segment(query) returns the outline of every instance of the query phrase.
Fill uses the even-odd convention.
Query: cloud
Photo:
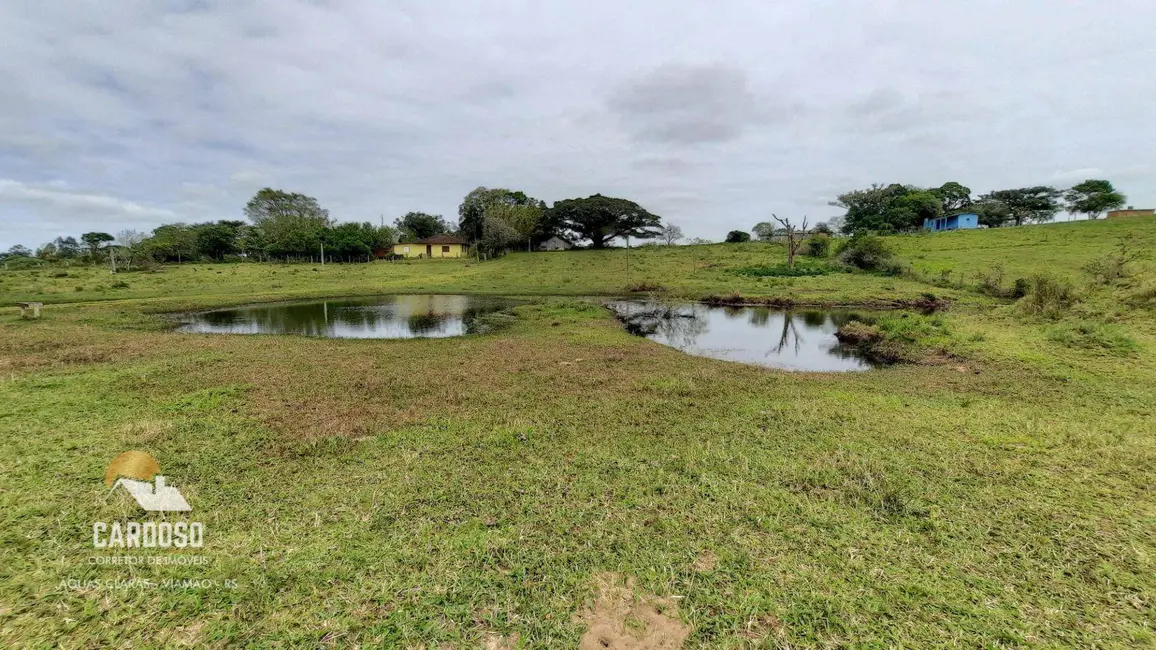
[[[758,4],[730,2],[537,3],[521,0],[478,3],[284,0],[275,7],[254,0],[161,2],[133,0],[104,3],[63,0],[0,4],[0,85],[0,176],[7,179],[0,208],[0,249],[93,230],[150,229],[166,221],[241,219],[244,203],[265,184],[315,196],[339,220],[391,220],[412,209],[453,216],[464,193],[479,185],[514,187],[549,202],[598,192],[628,197],[678,223],[690,237],[715,237],[766,219],[767,214],[831,216],[823,197],[878,181],[936,185],[953,179],[979,191],[1044,183],[1063,170],[1100,169],[1137,205],[1156,204],[1156,182],[1147,159],[1156,130],[1142,103],[1119,99],[1156,93],[1156,76],[1117,74],[1150,67],[1155,6],[1141,0],[1120,0],[1109,14],[1088,3],[1065,3],[1042,12],[1032,4],[988,0],[827,5],[799,0]]]
[[[136,202],[102,194],[80,192],[62,188],[60,182],[49,183],[39,187],[9,179],[0,179],[0,199],[27,204],[36,210],[51,213],[82,213],[96,221],[102,218],[111,218],[125,220],[129,222],[149,223],[157,219],[173,219],[177,217],[176,213],[169,209],[143,205]]]
[[[627,82],[613,92],[607,104],[609,109],[634,138],[674,144],[692,144],[729,141],[739,137],[745,129],[770,117],[767,109],[750,89],[747,75],[742,69],[722,64],[700,65],[669,64],[661,66]]]

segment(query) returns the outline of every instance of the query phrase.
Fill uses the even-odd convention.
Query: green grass
[[[694,647],[1153,647],[1156,643],[1156,441],[1153,437],[1156,327],[1150,310],[1127,301],[1156,280],[1149,261],[1126,284],[1100,287],[1079,274],[1081,256],[1065,238],[1019,229],[896,239],[904,259],[927,263],[981,272],[1004,234],[1020,243],[998,255],[1017,275],[1053,271],[1077,286],[1081,300],[1055,321],[962,288],[937,289],[917,280],[845,274],[763,281],[728,274],[730,268],[782,262],[782,248],[756,244],[632,250],[630,283],[661,283],[673,297],[731,293],[817,302],[889,301],[933,291],[957,299],[953,309],[930,316],[885,315],[877,325],[894,337],[937,349],[941,361],[846,374],[790,373],[690,356],[629,335],[594,301],[545,297],[517,309],[518,320],[496,333],[458,339],[378,341],[175,334],[155,311],[283,298],[399,291],[611,295],[625,289],[624,251],[515,255],[492,263],[435,262],[341,266],[201,265],[111,276],[99,269],[71,268],[67,277],[0,271],[2,301],[38,298],[48,303],[41,321],[20,321],[12,308],[0,313],[0,429],[5,461],[0,488],[0,647],[478,647],[489,632],[517,638],[525,647],[574,647],[584,629],[578,615],[594,598],[598,576],[611,571],[636,578],[639,592],[675,598]],[[144,516],[119,499],[105,500],[104,468],[127,448],[150,451],[206,524],[205,567],[91,565],[91,522]],[[1120,233],[1150,242],[1156,227],[1143,220],[1038,227],[1083,240],[1087,257],[1107,251]],[[72,588],[67,582],[132,577],[234,580],[237,588]]]

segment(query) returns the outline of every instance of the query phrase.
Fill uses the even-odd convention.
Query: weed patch
[[[1095,351],[1118,356],[1129,356],[1135,354],[1140,348],[1136,341],[1120,326],[1092,321],[1084,320],[1075,322],[1066,322],[1049,328],[1047,332],[1048,339],[1068,347]]]
[[[1062,317],[1078,300],[1074,289],[1069,282],[1050,275],[1041,274],[1029,277],[1026,288],[1026,295],[1017,302],[1017,306],[1026,314],[1042,316],[1055,319]]]
[[[836,270],[826,265],[797,263],[793,269],[785,264],[741,267],[727,271],[731,274],[752,277],[798,277],[821,276],[836,272]]]

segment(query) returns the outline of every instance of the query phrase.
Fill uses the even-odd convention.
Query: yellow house
[[[401,242],[393,245],[393,253],[409,258],[456,258],[469,256],[469,245],[466,240],[455,235],[442,234],[432,236],[428,238],[413,242]]]

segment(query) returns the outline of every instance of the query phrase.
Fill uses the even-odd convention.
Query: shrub
[[[838,256],[839,261],[848,266],[862,270],[893,275],[901,274],[906,268],[902,263],[894,259],[894,254],[881,237],[868,234],[861,234],[848,239],[839,247]]]
[[[819,258],[824,258],[829,255],[830,247],[830,239],[828,235],[824,233],[819,233],[806,240],[804,247],[804,252],[807,256]]]
[[[1107,353],[1116,356],[1128,356],[1139,350],[1139,345],[1119,326],[1089,321],[1078,321],[1054,326],[1047,331],[1047,339],[1072,348],[1078,348]]]
[[[1142,308],[1156,308],[1156,285],[1148,285],[1133,292],[1125,299],[1126,303],[1133,307]]]
[[[1142,253],[1134,249],[1127,240],[1121,239],[1113,252],[1101,257],[1093,259],[1081,268],[1092,277],[1094,282],[1107,285],[1119,280],[1131,277],[1133,273],[1130,267],[1130,263],[1142,258]]]
[[[980,293],[1001,298],[1021,298],[1028,294],[1030,286],[1029,280],[1024,278],[1017,278],[1012,287],[1004,287],[1004,269],[1002,264],[996,264],[986,273],[980,273],[978,289]]]
[[[1062,316],[1077,300],[1074,290],[1069,283],[1045,274],[1033,276],[1027,280],[1027,292],[1017,303],[1022,310],[1029,314],[1042,315],[1054,318]]]
[[[746,232],[737,230],[729,231],[724,242],[728,243],[736,243],[749,242],[751,238],[750,234]]]

